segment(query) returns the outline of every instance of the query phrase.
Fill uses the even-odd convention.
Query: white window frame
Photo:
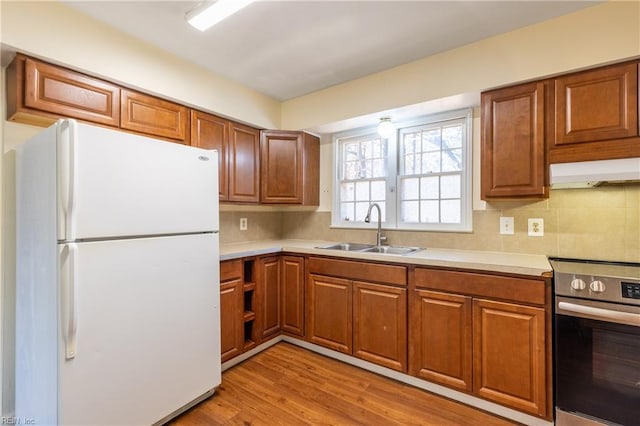
[[[395,123],[396,130],[392,136],[387,139],[388,148],[386,187],[386,221],[381,225],[386,229],[421,231],[456,232],[472,232],[472,153],[473,137],[472,126],[473,122],[472,109],[468,108],[425,116],[417,117],[413,119]],[[399,223],[400,217],[400,178],[399,173],[401,169],[399,165],[400,157],[398,136],[403,129],[432,124],[456,119],[464,119],[466,124],[463,128],[462,161],[464,169],[461,174],[461,222],[453,224],[445,223],[423,223],[419,224]],[[373,225],[359,221],[355,222],[341,220],[340,213],[339,185],[342,162],[340,150],[340,140],[375,134],[378,126],[371,126],[338,133],[333,135],[334,156],[333,167],[333,176],[332,227],[341,228],[370,229]],[[376,212],[371,221],[377,223]]]

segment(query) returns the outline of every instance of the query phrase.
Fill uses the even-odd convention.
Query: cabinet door
[[[44,112],[50,119],[36,118],[25,122],[37,124],[49,124],[57,118],[68,117],[111,126],[118,126],[120,121],[120,88],[107,82],[86,76],[76,72],[37,61],[18,55],[7,70],[7,114],[13,118],[14,114],[35,110]]]
[[[282,268],[281,293],[282,299],[281,308],[282,318],[281,322],[283,331],[287,333],[299,336],[304,336],[304,258],[296,256],[282,256]]]
[[[473,299],[474,368],[473,385],[474,392],[479,396],[513,408],[541,416],[546,415],[545,313],[544,309],[480,299]]]
[[[189,129],[188,124],[189,117],[187,107],[148,95],[124,89],[121,90],[121,128],[159,137],[172,139],[181,143],[188,143],[187,134]]]
[[[308,284],[307,337],[311,342],[348,354],[352,354],[352,286],[349,280],[313,274],[309,274]]]
[[[259,319],[258,328],[261,339],[267,338],[276,334],[281,330],[280,323],[281,318],[280,305],[280,282],[281,276],[280,259],[277,255],[272,257],[262,258],[259,261],[259,267],[257,281],[256,283],[258,304],[256,307],[256,313]]]
[[[549,84],[543,82],[537,82],[488,92],[482,94],[481,183],[481,199],[502,198],[511,198],[544,197],[548,196],[547,174],[545,166],[545,93]]]
[[[555,79],[555,128],[550,132],[550,163],[577,161],[584,161],[632,157],[640,155],[640,142],[638,124],[638,63],[624,63],[562,76]]]
[[[559,145],[592,141],[638,136],[638,67],[636,63],[628,63],[567,75],[555,79],[556,120],[555,137],[554,145]]]
[[[259,130],[236,123],[231,122],[228,157],[229,189],[228,200],[238,202],[257,203],[259,199]]]
[[[243,349],[244,340],[243,335],[243,283],[242,262],[239,260],[220,262],[220,287],[221,353],[223,362],[241,353]]]
[[[411,374],[418,377],[468,392],[472,392],[472,297],[421,290],[417,290],[413,296],[411,312],[411,323],[412,327],[410,361]]]
[[[395,370],[407,372],[407,310],[406,289],[355,281],[353,285],[354,298],[353,302],[354,320],[353,354],[358,357]]]
[[[227,155],[229,136],[229,130],[230,122],[225,119],[198,111],[191,110],[191,128],[190,137],[192,146],[207,149],[214,149],[218,151],[219,157],[218,167],[219,173],[219,200],[224,201],[228,200],[227,160]]]
[[[243,291],[241,278],[225,282],[220,284],[220,304],[221,326],[221,353],[223,362],[241,353],[243,346]]]
[[[261,134],[260,150],[261,160],[261,203],[301,204],[303,195],[303,166],[302,161],[303,151],[302,132],[286,132],[264,131]]]

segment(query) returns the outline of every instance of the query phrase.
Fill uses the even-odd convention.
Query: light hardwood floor
[[[470,407],[315,353],[284,342],[283,341],[223,373],[222,383],[215,395],[171,422],[171,426],[204,425],[395,425],[513,425],[514,423]]]

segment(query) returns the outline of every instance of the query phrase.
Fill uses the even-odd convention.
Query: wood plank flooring
[[[450,400],[332,359],[285,342],[281,342],[223,373],[222,384],[214,396],[188,411],[169,424],[173,426],[200,425],[429,425],[510,425],[517,424],[507,420]]]

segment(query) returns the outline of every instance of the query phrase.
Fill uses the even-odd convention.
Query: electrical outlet
[[[540,237],[544,235],[544,222],[542,218],[529,218],[528,221],[528,236],[538,236]]]
[[[240,230],[243,231],[247,230],[248,224],[247,218],[240,218]]]
[[[514,233],[514,218],[512,217],[500,217],[500,234],[511,235],[515,234]]]

